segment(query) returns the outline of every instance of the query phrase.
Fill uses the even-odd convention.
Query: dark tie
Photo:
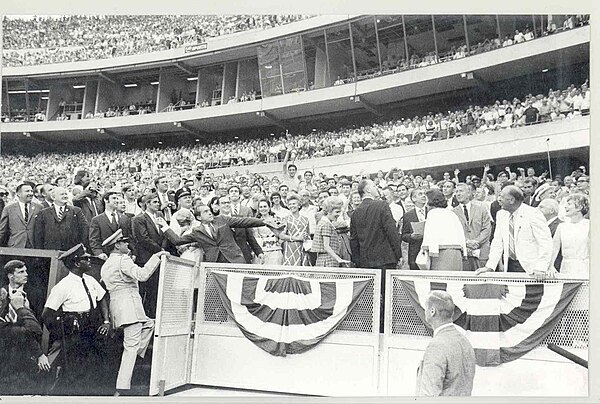
[[[115,212],[113,212],[111,216],[112,216],[112,225],[113,229],[118,229],[118,223],[117,216]]]
[[[58,214],[57,212],[58,221],[61,221],[63,217],[64,211],[64,206],[60,206],[62,207],[59,207]]]
[[[463,205],[464,214],[467,222],[469,222],[469,217],[468,210],[466,206],[467,205]]]
[[[233,216],[237,216],[238,214],[238,208],[237,204],[233,206]]]
[[[25,204],[25,210],[24,208],[25,212],[24,219],[26,223],[28,222],[29,218],[29,209],[28,205],[30,204],[26,203]]]
[[[95,308],[93,302],[93,300],[90,294],[89,290],[83,277],[82,278],[82,283],[88,298],[90,306],[90,311],[94,309]]]
[[[92,199],[90,199],[90,203],[92,207],[94,214],[94,216],[97,216],[98,214],[97,208],[94,200]]]

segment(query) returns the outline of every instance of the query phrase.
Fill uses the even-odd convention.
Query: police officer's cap
[[[179,199],[185,196],[191,196],[192,194],[191,190],[189,187],[185,187],[185,186],[176,191],[175,194],[175,201],[176,203],[180,200]]]
[[[129,241],[129,239],[123,236],[123,234],[122,229],[119,229],[115,232],[105,240],[103,241],[102,246],[104,248],[108,248],[120,241],[125,241],[125,242]]]
[[[104,262],[94,257],[86,252],[84,246],[80,243],[67,251],[59,255],[58,258],[60,260],[66,265],[73,264],[79,261],[89,259],[93,263],[99,263]]]

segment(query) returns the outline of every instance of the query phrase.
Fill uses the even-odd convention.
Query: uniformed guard
[[[73,394],[92,394],[98,391],[102,374],[102,364],[101,339],[105,339],[109,332],[111,327],[109,319],[108,306],[105,296],[106,292],[94,278],[86,274],[91,268],[91,262],[98,259],[86,253],[83,244],[78,244],[58,257],[70,272],[53,287],[47,300],[42,316],[44,323],[57,339],[51,349],[55,351],[59,350],[58,362],[64,370],[58,393]]]
[[[154,320],[146,316],[139,290],[139,282],[146,282],[158,268],[160,263],[160,257],[169,253],[165,251],[161,251],[154,254],[143,267],[137,266],[130,256],[130,251],[127,238],[123,237],[122,230],[119,229],[102,243],[102,247],[109,256],[101,270],[101,278],[110,294],[110,309],[112,324],[115,329],[122,326],[124,337],[123,343],[124,349],[116,383],[116,391],[115,396],[126,394],[131,387],[131,380],[137,356],[144,357],[150,341],[153,336]]]

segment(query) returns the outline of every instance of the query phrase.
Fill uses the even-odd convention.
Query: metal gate
[[[189,375],[192,358],[190,335],[192,328],[192,315],[194,288],[194,279],[197,269],[192,261],[170,256],[166,257],[162,256],[160,268],[155,331],[153,346],[153,353],[149,394],[153,395],[162,394],[166,391],[189,383]]]

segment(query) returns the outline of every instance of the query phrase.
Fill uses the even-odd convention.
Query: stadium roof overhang
[[[154,114],[98,119],[25,123],[1,123],[2,139],[22,139],[25,134],[34,135],[40,139],[54,142],[95,141],[109,138],[106,131],[120,139],[143,138],[161,135],[168,136],[180,135],[201,137],[212,133],[216,134],[244,129],[279,126],[292,129],[294,123],[333,116],[350,116],[358,111],[378,114],[385,110],[442,98],[454,92],[472,88],[479,88],[484,91],[495,82],[527,75],[541,74],[545,70],[568,68],[574,65],[589,62],[589,40],[569,39],[569,32],[553,38],[542,38],[525,45],[506,48],[454,61],[388,75],[344,85],[266,98],[259,100],[220,106]]]

